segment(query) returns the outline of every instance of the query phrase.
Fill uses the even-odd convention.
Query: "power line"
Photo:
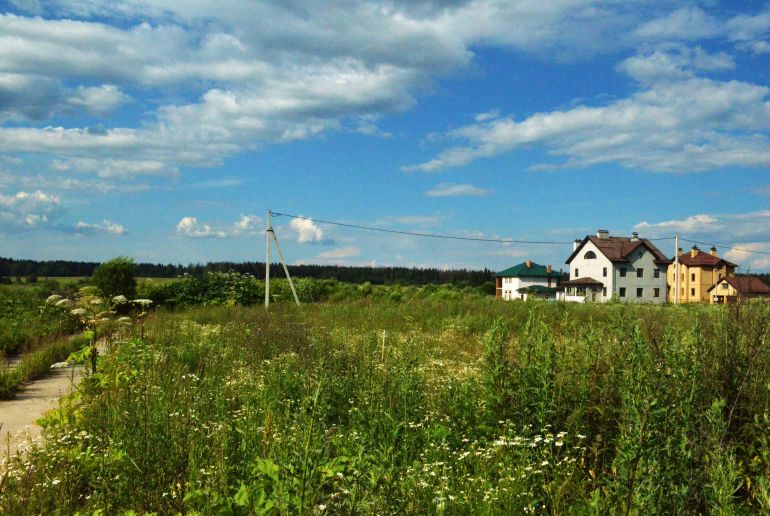
[[[320,223],[339,226],[386,233],[441,239],[484,242],[503,243],[528,244],[557,245],[567,245],[572,244],[572,241],[543,241],[525,240],[472,237],[466,237],[447,235],[386,229],[360,225],[325,220],[297,215],[275,212],[270,212],[274,216],[283,216],[296,219],[309,220]]]
[[[755,250],[746,249],[729,246],[728,245],[712,243],[694,240],[688,239],[680,236],[680,240],[692,243],[715,247],[723,249],[752,253],[767,255],[770,255],[770,252]]]
[[[448,240],[519,244],[532,245],[568,245],[573,243],[573,241],[561,241],[505,239],[474,237],[467,237],[387,229],[320,219],[316,218],[271,211],[271,215],[277,217],[282,216],[295,219],[308,220],[324,224],[358,229],[386,233]],[[746,249],[734,247],[722,244],[716,244],[688,239],[680,236],[679,239],[683,241],[704,245],[712,245],[719,248],[757,254],[770,255],[770,252]],[[650,238],[645,240],[654,241],[674,240],[677,237],[666,237]]]

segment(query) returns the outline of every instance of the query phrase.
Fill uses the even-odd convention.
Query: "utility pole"
[[[680,286],[680,281],[679,258],[679,233],[675,233],[675,293],[674,297],[675,301],[675,304],[679,304]]]
[[[265,295],[264,302],[266,311],[269,307],[270,271],[270,232],[272,231],[271,222],[271,213],[268,208],[266,218],[266,249],[265,272]]]
[[[270,241],[271,235],[274,242],[286,276],[290,286],[296,305],[300,307],[300,304],[295,286],[289,272],[276,235],[271,223],[271,212],[268,208],[266,219],[266,254],[265,293],[265,310],[269,308],[270,296],[269,292],[270,288]]]

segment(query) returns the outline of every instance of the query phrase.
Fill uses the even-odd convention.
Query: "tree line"
[[[478,286],[494,281],[494,271],[487,269],[482,270],[396,267],[373,267],[305,264],[288,266],[291,276],[324,279],[336,279],[343,282],[357,283],[418,285],[448,283],[471,286]],[[88,262],[64,260],[41,261],[35,260],[4,258],[0,257],[0,277],[90,277],[100,262]],[[259,279],[265,279],[265,262],[208,262],[184,265],[180,264],[137,263],[135,269],[137,277],[160,278],[171,278],[185,275],[200,276],[207,272],[221,272],[234,271],[244,274],[250,274]],[[272,263],[270,267],[270,277],[283,277],[284,273],[280,264]]]

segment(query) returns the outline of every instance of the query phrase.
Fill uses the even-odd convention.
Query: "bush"
[[[125,257],[119,257],[101,264],[95,269],[92,278],[92,283],[99,288],[104,297],[111,298],[118,295],[123,295],[130,298],[135,297],[136,291],[135,263],[131,258]]]

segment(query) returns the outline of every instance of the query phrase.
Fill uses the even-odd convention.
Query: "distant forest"
[[[343,282],[358,283],[415,285],[449,283],[466,286],[478,286],[494,281],[494,271],[486,269],[482,270],[446,270],[433,268],[381,267],[357,267],[330,265],[288,265],[290,273],[293,277],[303,277],[325,279],[336,279]],[[84,262],[60,260],[48,261],[22,260],[0,257],[0,277],[90,277],[99,262]],[[264,279],[265,267],[264,262],[211,262],[204,264],[191,264],[185,265],[140,263],[136,265],[137,277],[164,278],[172,278],[186,274],[193,275],[201,275],[209,271],[234,271],[251,274],[259,279]],[[280,264],[272,263],[270,270],[271,277],[284,277],[284,273]]]

